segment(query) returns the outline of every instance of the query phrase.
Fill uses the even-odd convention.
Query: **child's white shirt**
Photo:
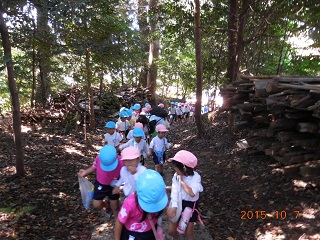
[[[132,175],[130,171],[129,172],[126,166],[123,166],[120,171],[120,178],[115,185],[119,187],[124,183],[123,190],[123,192],[126,197],[133,193],[135,190],[136,192],[136,181],[139,175],[144,172],[147,168],[139,163],[138,162],[137,171],[136,173]]]
[[[193,176],[182,176],[183,181],[190,187],[195,195],[196,196],[192,197],[188,194],[187,193],[182,186],[180,187],[181,191],[181,196],[182,200],[196,202],[199,198],[199,193],[203,191],[203,187],[201,181],[201,177],[195,170]],[[172,179],[171,198],[172,203],[172,207],[177,207],[178,205],[177,200],[178,202],[178,198],[179,190],[178,192],[180,182],[177,179],[178,174],[176,173],[175,173]]]
[[[108,133],[107,132],[104,136],[105,142],[106,142],[108,146],[109,145],[116,147],[119,145],[120,141],[122,141],[122,137],[119,133],[115,131],[113,135],[111,135]]]
[[[116,122],[116,129],[119,131],[126,131],[130,126],[130,124],[128,120],[126,120],[123,122],[120,120]]]
[[[129,139],[127,140],[133,139],[133,129],[131,129],[128,133],[126,138]],[[145,131],[144,133],[144,137],[143,135],[142,139],[146,140]]]
[[[182,115],[182,109],[178,107],[176,110],[176,114],[178,115]]]
[[[146,158],[149,152],[149,150],[147,142],[143,139],[138,143],[136,142],[134,138],[125,143],[120,145],[119,148],[121,150],[122,150],[127,147],[132,146],[137,147],[139,150],[141,154],[145,158]]]
[[[151,140],[149,148],[152,148],[154,152],[155,151],[165,151],[165,150],[170,148],[170,144],[169,144],[167,139],[164,137],[161,139],[157,136],[155,137]]]

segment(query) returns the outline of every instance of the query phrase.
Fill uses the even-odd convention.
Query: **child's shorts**
[[[120,194],[112,194],[113,187],[112,187],[109,185],[105,185],[101,184],[96,180],[94,184],[94,190],[93,199],[96,200],[102,200],[106,197],[107,197],[111,200],[118,200],[120,198]]]
[[[194,207],[194,202],[182,200],[182,212],[186,207],[190,207],[192,210]],[[192,215],[189,221],[190,222],[196,222],[198,219],[198,211],[194,210]],[[198,204],[196,201],[195,208],[196,209],[198,210]]]
[[[139,240],[156,240],[155,236],[154,235],[153,230],[150,230],[146,232],[138,232],[130,231],[124,226],[123,226],[121,234],[121,236],[120,240],[132,240],[130,239]],[[130,237],[131,235],[131,239]]]
[[[165,162],[166,155],[164,151],[163,155],[163,159],[162,162],[160,161],[158,157],[155,153],[154,151],[152,156],[153,160],[153,161],[155,165],[163,165]]]

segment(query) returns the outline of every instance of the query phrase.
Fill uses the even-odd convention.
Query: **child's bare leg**
[[[93,199],[92,203],[94,208],[99,209],[105,208],[109,208],[109,204],[108,203],[103,201],[104,200],[97,200]]]
[[[112,211],[115,218],[116,220],[117,218],[117,217],[120,207],[119,200],[110,200],[110,207]]]
[[[169,230],[169,235],[172,236],[173,240],[178,240],[178,234],[176,228],[177,230],[177,223],[174,223],[170,222],[169,224],[169,228],[168,232]]]
[[[186,230],[186,235],[188,240],[194,240],[194,222],[189,222]]]

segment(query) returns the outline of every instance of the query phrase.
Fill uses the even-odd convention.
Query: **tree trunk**
[[[36,99],[37,99],[40,104],[44,107],[46,107],[47,101],[49,96],[50,88],[50,81],[49,77],[50,67],[51,63],[50,62],[52,41],[50,37],[50,29],[48,25],[48,1],[42,1],[41,5],[37,5],[37,38],[40,43],[38,47],[39,68],[40,72],[39,77],[39,85]]]
[[[200,13],[200,1],[198,0],[194,0],[194,34],[195,38],[196,60],[196,69],[197,83],[196,96],[195,113],[195,117],[197,129],[198,130],[197,137],[201,138],[204,134],[204,130],[202,125],[201,116],[201,111],[202,91],[202,87],[203,83],[202,78],[203,72],[202,59],[201,44]]]
[[[21,118],[19,98],[16,83],[14,78],[14,74],[11,50],[11,44],[9,39],[9,35],[7,27],[3,17],[4,13],[3,9],[0,9],[0,29],[5,59],[7,59],[6,64],[8,77],[8,81],[11,97],[12,103],[13,119],[13,123],[14,139],[16,150],[16,167],[17,175],[24,176],[25,172],[24,167],[24,157],[22,144],[21,125]]]
[[[240,20],[239,23],[237,43],[236,52],[236,62],[235,66],[233,70],[232,77],[232,82],[235,82],[238,78],[239,73],[240,65],[242,58],[244,50],[244,35],[245,27],[247,20],[248,16],[249,4],[251,0],[243,0],[242,5],[242,10],[239,19]]]
[[[87,95],[89,103],[89,120],[90,118],[89,126],[90,130],[93,130],[95,127],[95,121],[94,108],[94,104],[93,91],[91,86],[91,82],[92,76],[90,64],[90,50],[88,47],[86,50],[86,62],[87,86]]]
[[[228,27],[228,63],[226,76],[229,80],[229,82],[233,82],[233,74],[235,70],[234,70],[236,66],[236,53],[238,38],[238,0],[230,0],[229,8]]]
[[[159,55],[159,49],[160,51],[159,43],[158,39],[153,39],[150,43],[148,67],[149,70],[148,75],[147,85],[148,85],[151,96],[151,100],[150,98],[149,101],[151,105],[155,105],[156,103],[156,82],[158,70],[158,68],[155,62]],[[158,13],[157,15],[158,0],[150,0],[149,4],[151,15],[153,15],[153,17],[150,21],[150,33],[152,36],[155,31],[156,31],[157,21]]]
[[[147,22],[147,13],[148,1],[144,0],[138,0],[138,18],[137,16],[140,31],[142,36],[143,36],[144,42],[142,43],[143,45],[144,52],[146,53],[145,56],[148,56],[149,50],[149,44],[148,40],[149,30]],[[147,87],[148,71],[148,60],[147,57],[143,63],[142,62],[142,67],[140,79],[140,83],[141,83],[143,87]]]

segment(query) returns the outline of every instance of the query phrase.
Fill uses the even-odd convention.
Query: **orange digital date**
[[[272,213],[268,213],[264,210],[255,210],[257,211],[251,210],[246,210],[248,211],[242,210],[241,213],[241,220],[254,220],[261,219],[263,220],[271,218],[276,219],[285,220],[290,216],[287,216],[291,213],[292,213],[296,214],[294,216],[296,220],[299,216],[300,211],[296,210],[289,212],[285,210],[277,210]]]

